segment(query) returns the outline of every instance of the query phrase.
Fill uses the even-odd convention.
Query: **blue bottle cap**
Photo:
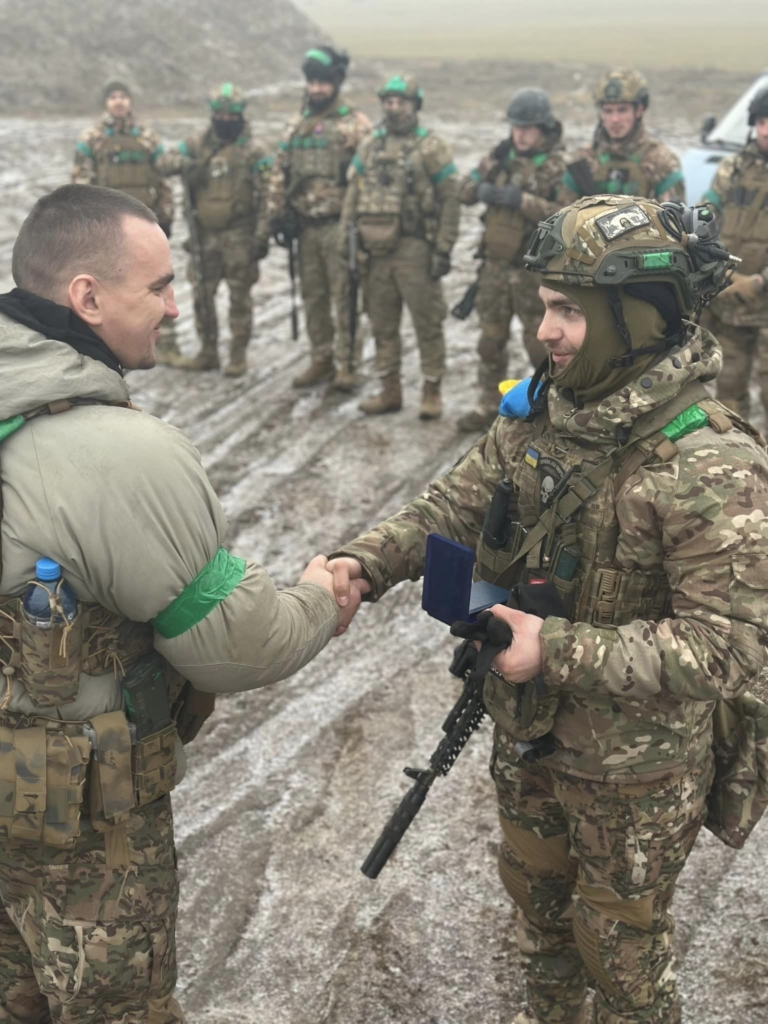
[[[58,580],[61,576],[61,566],[55,561],[49,558],[45,557],[37,560],[36,565],[36,577],[42,581],[53,581]]]

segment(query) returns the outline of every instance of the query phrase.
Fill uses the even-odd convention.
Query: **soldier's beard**
[[[338,96],[338,89],[336,89],[330,97],[326,96],[319,96],[313,97],[307,94],[307,106],[312,114],[317,114],[321,113],[332,104],[334,103]]]
[[[386,127],[392,134],[401,135],[407,134],[414,130],[418,121],[416,112],[412,110],[407,109],[403,110],[391,110],[385,112],[384,120]]]

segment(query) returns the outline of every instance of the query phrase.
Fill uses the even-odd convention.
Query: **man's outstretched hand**
[[[340,636],[345,632],[358,609],[364,595],[370,592],[370,584],[363,578],[362,567],[357,560],[349,558],[340,558],[329,561],[325,555],[317,555],[310,561],[299,582],[311,582],[323,587],[334,597],[339,607],[338,623],[334,636]]]

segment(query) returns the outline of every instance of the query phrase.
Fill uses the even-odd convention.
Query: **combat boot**
[[[334,376],[334,367],[332,358],[328,356],[321,359],[316,359],[313,357],[308,369],[293,379],[292,384],[293,388],[306,388],[330,379]]]
[[[230,349],[230,354],[228,366],[223,371],[224,375],[231,377],[239,377],[244,375],[247,369],[246,354],[246,343],[232,343]]]
[[[483,433],[488,430],[495,420],[498,414],[496,410],[473,410],[460,417],[457,421],[457,428],[460,432]]]
[[[399,411],[402,407],[402,395],[400,377],[395,374],[382,378],[382,388],[379,394],[359,403],[358,408],[367,415],[378,415],[386,413]]]
[[[195,356],[191,357],[180,355],[173,365],[179,368],[191,371],[203,371],[219,369],[219,363],[218,354],[215,348],[205,347]]]
[[[356,384],[356,380],[355,375],[352,369],[346,366],[338,366],[330,386],[330,389],[342,392],[349,393],[355,390]]]
[[[422,395],[419,414],[419,419],[426,420],[436,419],[440,417],[442,413],[442,406],[440,386],[440,381],[424,380]]]

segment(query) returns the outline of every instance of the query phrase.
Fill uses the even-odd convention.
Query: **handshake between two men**
[[[326,556],[319,555],[311,560],[301,578],[301,582],[312,582],[321,586],[333,595],[339,607],[338,623],[334,636],[340,636],[347,630],[365,596],[372,595],[373,589],[360,561],[351,557],[334,557],[329,560]],[[509,682],[521,684],[530,681],[542,671],[542,660],[539,637],[544,620],[537,615],[529,614],[501,604],[495,604],[490,609],[491,613],[509,626],[514,637],[514,643],[497,655],[491,665]]]

